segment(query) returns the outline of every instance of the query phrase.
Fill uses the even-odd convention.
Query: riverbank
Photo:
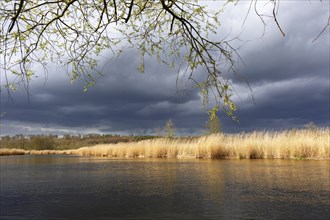
[[[129,143],[106,144],[102,144],[90,147],[84,147],[72,150],[43,150],[39,151],[33,150],[11,149],[0,149],[0,155],[42,154],[69,154],[85,156],[119,157],[122,158],[138,157],[145,158],[212,158],[217,159],[226,158],[249,159],[330,159],[330,128],[321,128],[313,130],[289,130],[278,132],[267,131],[235,134],[218,134],[196,138],[178,139],[171,139],[161,138]]]

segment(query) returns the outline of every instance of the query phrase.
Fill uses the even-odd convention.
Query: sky
[[[71,83],[64,69],[50,65],[47,80],[43,74],[30,83],[30,98],[22,87],[12,94],[13,102],[9,100],[6,92],[1,91],[1,114],[0,135],[30,134],[85,134],[90,133],[132,135],[155,135],[157,130],[164,127],[166,121],[171,118],[175,124],[178,135],[198,135],[203,134],[208,115],[202,105],[202,99],[197,90],[192,89],[184,93],[176,85],[177,71],[157,62],[154,58],[147,57],[145,61],[145,73],[141,74],[136,70],[140,60],[135,50],[128,50],[119,57],[101,62],[104,76],[96,78],[96,85],[83,93],[83,82]],[[273,21],[269,19],[263,36],[263,25],[252,11],[242,27],[249,5],[247,1],[242,1],[236,6],[228,5],[220,18],[222,25],[219,32],[235,36],[240,32],[240,37],[245,43],[238,51],[244,62],[239,64],[239,77],[232,77],[232,84],[236,92],[234,96],[238,109],[235,114],[240,122],[234,121],[223,113],[219,113],[223,131],[228,133],[237,132],[247,132],[257,130],[278,130],[303,127],[310,121],[321,127],[329,126],[330,98],[329,53],[329,28],[317,40],[313,41],[326,25],[328,21],[330,5],[329,1],[280,1],[280,9],[277,17],[286,35],[284,38]],[[234,47],[242,45],[242,41],[233,42]],[[252,90],[246,85],[247,80]]]

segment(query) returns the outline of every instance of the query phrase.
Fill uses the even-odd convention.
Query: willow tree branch
[[[116,0],[113,0],[114,8],[114,12],[116,24],[117,24],[117,19],[118,21],[117,17],[118,17],[117,13],[117,9]]]
[[[329,26],[330,21],[330,17],[329,15],[327,24],[319,34],[312,42],[315,42],[323,33]]]
[[[275,11],[276,9],[276,1],[274,1],[273,14],[274,20],[277,25],[278,28],[283,36],[284,38],[285,36],[285,34],[278,22],[277,19]]]
[[[24,0],[20,0],[19,6],[17,11],[15,15],[11,20],[12,20],[9,26],[8,33],[10,33],[14,26],[22,10],[24,2]]]
[[[125,23],[127,23],[129,21],[131,14],[134,2],[134,0],[131,0],[131,1],[128,13],[126,20],[125,18]]]

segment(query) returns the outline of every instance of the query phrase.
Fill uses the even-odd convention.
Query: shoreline
[[[6,157],[15,156],[40,155],[59,155],[68,156],[87,157],[91,157],[109,159],[201,159],[222,160],[315,160],[320,161],[329,160],[330,162],[330,157],[328,158],[274,158],[276,157],[270,158],[249,158],[229,157],[225,157],[217,158],[207,157],[181,156],[174,157],[170,156],[152,157],[137,156],[129,157],[120,157],[108,155],[84,155],[72,153],[64,152],[58,152],[54,151],[48,152],[48,150],[42,150],[34,152],[30,152],[29,150],[26,151],[22,149],[14,149],[17,150],[22,150],[26,152],[22,153],[5,153],[1,150],[14,150],[12,149],[0,149],[0,158],[3,157],[8,156]]]
[[[319,159],[330,160],[330,128],[321,128],[323,129],[310,130],[306,129],[302,130],[289,130],[277,132],[272,132],[268,131],[233,134],[216,134],[185,140],[172,138],[172,139],[161,138],[141,141],[137,142],[110,144],[101,144],[93,146],[67,150],[32,150],[0,148],[0,156],[11,155],[21,155],[30,154],[37,155],[56,154],[86,156],[93,156],[111,158],[195,158],[199,159],[203,158],[220,159]]]

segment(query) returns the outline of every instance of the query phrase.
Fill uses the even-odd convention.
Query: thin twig
[[[285,34],[279,24],[277,20],[276,13],[275,14],[276,4],[276,0],[274,2],[273,12],[273,16],[278,28],[279,28],[280,31],[283,36],[284,38],[285,36]]]
[[[330,21],[330,17],[329,15],[327,24],[319,34],[312,42],[315,42],[323,33],[329,26]]]

